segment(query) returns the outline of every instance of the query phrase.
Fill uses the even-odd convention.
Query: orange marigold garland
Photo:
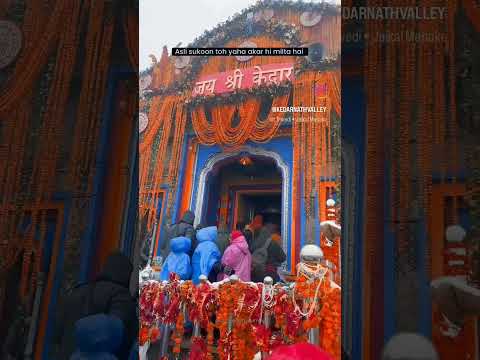
[[[270,141],[280,127],[282,123],[283,117],[276,113],[271,110],[266,119],[262,121],[258,115],[256,118],[255,126],[250,136],[250,139],[258,143],[264,143]],[[290,95],[288,92],[287,94],[276,97],[273,99],[271,107],[287,107]]]
[[[213,360],[214,338],[214,332],[215,328],[213,323],[209,320],[208,319],[207,332],[207,350],[206,359],[209,360]]]
[[[233,307],[233,302],[235,298],[233,294],[238,295],[238,291],[235,291],[235,287],[230,282],[221,285],[219,289],[219,298],[218,310],[216,314],[216,326],[219,330],[220,336],[218,342],[218,355],[220,360],[227,360],[231,349],[231,333],[230,324]]]
[[[209,122],[206,115],[206,110],[204,106],[199,106],[192,110],[191,116],[194,130],[200,142],[205,145],[211,145],[218,144],[225,147],[229,150],[235,149],[242,145],[249,140],[261,143],[268,142],[275,135],[281,124],[283,117],[271,111],[263,121],[260,117],[261,100],[251,97],[238,105],[232,104],[216,105],[211,108],[211,115],[212,121]],[[289,93],[273,98],[272,107],[283,107],[288,105]],[[235,116],[239,117],[238,125],[234,126],[232,125]]]
[[[181,345],[183,340],[184,328],[185,319],[184,310],[183,310],[179,312],[175,325],[175,329],[172,335],[172,339],[174,344],[172,352],[177,356],[180,354],[181,350]]]
[[[307,332],[313,328],[320,328],[320,346],[338,360],[340,355],[340,289],[327,280],[326,269],[321,266],[313,267],[302,264],[294,289],[278,285],[271,288],[273,297],[265,298],[267,302],[263,301],[263,284],[255,284],[232,281],[213,287],[207,282],[195,287],[189,282],[180,283],[175,275],[166,285],[151,281],[142,287],[140,299],[141,317],[140,344],[160,338],[158,323],[175,324],[175,329],[172,335],[172,353],[179,357],[184,334],[184,325],[187,313],[190,320],[207,330],[205,341],[198,331],[192,339],[190,360],[199,360],[213,359],[213,353],[217,353],[219,359],[245,360],[250,359],[259,351],[267,353],[280,344],[290,344],[307,341]],[[262,313],[268,309],[271,313],[274,326],[266,326],[262,322]],[[219,343],[215,344],[214,332],[215,326],[219,331]],[[213,313],[217,319],[215,325],[211,320]]]
[[[229,147],[244,144],[250,136],[250,134],[254,127],[260,104],[259,100],[253,98],[245,100],[245,102],[237,107],[233,105],[221,105],[215,106],[212,112],[213,123],[218,143]],[[233,118],[237,110],[240,118],[239,124],[235,127],[232,126]]]
[[[339,288],[332,288],[328,285],[324,285],[321,292],[322,302],[321,309],[319,315],[319,325],[321,330],[320,335],[320,347],[329,353],[335,359],[341,359],[341,353],[341,292]]]
[[[340,289],[334,285],[328,278],[328,270],[321,265],[313,266],[301,263],[299,266],[297,278],[292,296],[292,300],[296,313],[303,317],[303,321],[302,326],[304,331],[296,337],[295,342],[300,342],[305,339],[305,335],[310,329],[319,328],[320,332],[320,347],[331,355],[336,359],[340,359],[341,351],[340,336],[341,330]]]
[[[216,137],[214,129],[212,124],[207,119],[204,106],[200,106],[196,108],[191,112],[192,122],[193,128],[200,143],[207,145],[214,145],[216,142]]]

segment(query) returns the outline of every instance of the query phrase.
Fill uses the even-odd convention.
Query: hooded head
[[[278,346],[267,359],[268,360],[309,360],[333,360],[332,357],[317,346],[311,344],[305,343],[299,343],[292,345],[286,345]]]
[[[255,231],[255,230],[260,229],[263,225],[263,216],[261,215],[256,215],[253,219],[251,225],[250,223],[250,228]]]
[[[124,286],[128,288],[129,286],[131,275],[133,270],[133,266],[129,258],[120,252],[115,252],[108,257],[99,277],[99,280],[111,281],[120,285]]]
[[[270,222],[266,222],[264,226],[273,234],[278,233],[279,229],[279,228],[278,224]]]
[[[271,239],[272,237],[272,241],[277,242],[275,243],[281,244],[281,236],[279,234],[275,233],[276,234],[272,234]]]
[[[231,233],[231,242],[235,242],[234,241],[244,235],[243,234],[241,231],[236,230]]]
[[[188,224],[193,225],[195,217],[195,215],[192,211],[188,210],[183,214],[183,215],[180,221]]]
[[[96,314],[78,320],[75,325],[75,336],[78,348],[81,352],[92,353],[103,353],[101,352],[113,353],[120,347],[124,333],[124,327],[121,320],[115,316],[103,314]]]
[[[170,242],[170,247],[172,252],[177,253],[187,253],[190,251],[191,247],[191,239],[182,236],[180,237],[176,237],[171,239]]]
[[[236,230],[231,233],[230,240],[230,244],[235,245],[237,249],[239,249],[245,254],[243,255],[247,255],[249,251],[249,246],[247,240],[244,235],[241,231]]]
[[[199,243],[206,242],[204,241],[216,242],[217,236],[217,227],[215,226],[209,226],[211,227],[206,227],[199,230],[196,235],[196,238],[198,242]]]

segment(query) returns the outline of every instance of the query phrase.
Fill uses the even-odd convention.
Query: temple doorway
[[[213,168],[207,179],[206,193],[204,199],[204,208],[201,222],[206,225],[214,225],[231,232],[238,223],[249,223],[253,220],[254,216],[259,214],[263,215],[265,221],[269,221],[277,224],[280,229],[282,225],[282,173],[273,159],[267,157],[247,155],[239,155],[222,161]]]
[[[281,190],[275,190],[265,191],[248,190],[237,192],[234,204],[234,214],[233,229],[240,223],[249,223],[253,220],[254,216],[258,214],[262,215],[265,222],[270,222],[276,224],[280,227],[281,223]]]

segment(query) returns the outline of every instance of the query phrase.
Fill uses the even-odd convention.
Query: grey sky
[[[139,61],[140,71],[146,68],[152,64],[148,54],[153,54],[159,59],[163,46],[166,45],[169,50],[180,42],[185,46],[205,31],[212,28],[232,15],[257,2],[257,0],[140,0],[139,14],[140,18],[139,31]],[[338,4],[340,0],[327,1]],[[315,0],[311,2],[321,2],[321,0]]]

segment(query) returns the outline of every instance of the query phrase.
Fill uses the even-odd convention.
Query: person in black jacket
[[[247,225],[248,224],[244,221],[239,221],[236,226],[236,230],[241,231],[246,240],[249,247],[249,251],[252,252],[252,245],[253,237],[253,233]]]
[[[17,317],[9,328],[5,341],[3,352],[3,358],[7,360],[10,359],[19,359],[23,358],[25,351],[31,318],[26,314],[26,310],[23,304],[20,304],[17,309]]]
[[[164,260],[170,252],[170,240],[177,237],[182,236],[186,237],[193,241],[194,240],[195,230],[193,226],[195,217],[195,215],[192,211],[188,210],[183,214],[181,219],[178,223],[167,226],[165,233],[164,239],[161,246],[161,253]]]
[[[58,359],[69,359],[76,349],[75,332],[75,325],[77,321],[87,316],[104,313],[119,318],[122,322],[124,329],[123,342],[116,355],[119,360],[127,360],[132,346],[138,334],[138,319],[136,309],[136,303],[129,290],[129,285],[133,267],[129,259],[124,255],[118,252],[110,255],[100,274],[95,281],[78,285],[71,290],[65,297],[59,307],[56,324],[57,328],[54,341],[57,347]]]
[[[269,238],[270,240],[270,244],[267,249],[268,255],[264,273],[256,273],[252,272],[252,281],[257,282],[262,282],[266,276],[270,276],[274,281],[274,283],[280,281],[280,277],[278,274],[277,269],[286,259],[286,255],[279,241],[273,240],[273,235],[272,230],[276,229],[276,225],[267,223],[260,229],[257,237],[253,239],[252,250],[252,254],[254,254],[256,250],[262,247]]]

